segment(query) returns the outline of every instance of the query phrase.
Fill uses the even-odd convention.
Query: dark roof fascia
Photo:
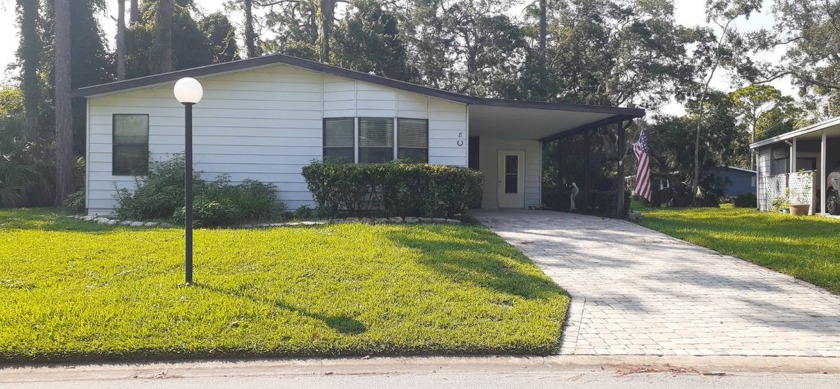
[[[566,137],[590,130],[596,129],[602,127],[621,122],[638,118],[637,116],[621,115],[615,115],[601,120],[564,131],[539,139],[542,143],[554,141]]]
[[[477,102],[474,104],[483,106],[494,107],[527,108],[531,109],[550,110],[561,110],[565,111],[607,114],[619,115],[637,118],[644,117],[646,113],[645,109],[601,106],[560,103],[534,102],[527,101],[481,98],[476,98]]]
[[[341,68],[316,62],[280,54],[272,55],[205,66],[104,84],[76,89],[71,92],[71,97],[81,98],[133,89],[141,88],[178,80],[184,77],[197,77],[230,72],[277,64],[283,64],[372,83],[421,94],[467,104],[474,104],[477,100],[472,97],[369,74]]]
[[[71,92],[71,97],[81,98],[133,89],[141,88],[174,81],[184,77],[198,77],[242,70],[276,64],[284,64],[310,70],[357,80],[465,104],[495,107],[524,108],[546,110],[556,110],[621,115],[636,117],[643,117],[646,112],[642,109],[583,105],[559,103],[549,103],[483,98],[478,98],[392,79],[333,66],[281,54],[267,56],[235,61],[126,80],[76,89]]]

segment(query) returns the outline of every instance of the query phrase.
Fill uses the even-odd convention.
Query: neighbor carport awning
[[[578,132],[622,122],[645,116],[645,111],[641,109],[608,107],[554,103],[539,103],[516,101],[482,99],[470,106],[470,135],[475,136],[485,136],[502,139],[551,141]]]

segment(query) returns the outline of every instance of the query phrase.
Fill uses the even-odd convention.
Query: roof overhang
[[[71,96],[77,98],[90,98],[104,96],[157,86],[176,81],[183,77],[199,78],[248,70],[281,64],[384,86],[432,97],[464,104],[470,106],[470,127],[479,132],[503,138],[509,138],[548,141],[571,132],[594,128],[645,116],[643,109],[507,100],[474,97],[346,69],[280,54],[272,55],[206,66],[81,88],[72,91]]]
[[[535,108],[515,106],[510,107],[495,105],[484,105],[479,104],[470,106],[470,136],[484,136],[501,139],[536,140],[544,142],[551,141],[583,131],[611,125],[644,116],[644,110],[616,111],[628,109],[587,106],[582,110],[572,106]]]
[[[798,140],[821,139],[824,130],[828,136],[840,136],[840,116],[826,121],[809,126],[783,134],[757,142],[751,144],[749,148],[755,149],[796,138]]]

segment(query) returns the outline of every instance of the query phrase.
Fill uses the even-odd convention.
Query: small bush
[[[62,207],[66,210],[73,213],[80,214],[84,213],[86,211],[85,200],[85,191],[86,190],[82,189],[72,194],[68,195],[62,203]]]
[[[261,220],[278,218],[286,208],[282,202],[277,201],[277,190],[275,186],[254,180],[246,180],[238,185],[232,185],[228,176],[219,176],[213,181],[202,181],[200,172],[195,172],[193,178],[193,203],[194,227],[212,227],[232,225],[248,220]],[[136,189],[133,193],[125,189],[118,190],[116,197],[118,202],[117,215],[122,219],[135,220],[170,219],[177,223],[183,223],[185,210],[184,205],[184,175],[185,163],[182,156],[177,156],[171,160],[151,163],[149,175],[137,179]]]
[[[473,204],[480,203],[483,178],[480,172],[465,168],[422,164],[409,164],[398,161],[386,164],[343,164],[315,162],[303,169],[303,174],[321,213],[329,214],[344,214],[352,216],[382,215],[387,216],[416,216],[437,217],[450,216],[466,212]]]
[[[745,193],[739,195],[735,197],[733,203],[736,208],[757,208],[757,199],[756,194],[752,193]]]
[[[242,222],[243,218],[243,214],[240,209],[233,205],[228,201],[223,200],[221,201],[212,200],[205,198],[198,198],[194,200],[193,209],[193,227],[215,227],[235,225]],[[173,221],[179,224],[183,224],[185,219],[185,207],[180,207],[173,213]]]

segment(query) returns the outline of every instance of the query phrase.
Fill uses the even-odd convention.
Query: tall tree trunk
[[[541,65],[544,69],[546,62],[546,52],[547,30],[547,0],[540,0],[540,27],[539,46],[539,50]]]
[[[18,53],[22,66],[22,85],[25,115],[25,124],[28,136],[33,137],[47,135],[40,133],[39,118],[40,89],[38,73],[38,66],[41,58],[42,46],[37,29],[39,5],[39,0],[17,0],[18,10],[20,14],[20,44]]]
[[[699,109],[698,120],[696,128],[694,151],[694,172],[692,186],[692,205],[696,207],[697,201],[697,195],[699,184],[700,160],[699,153],[701,132],[705,115],[705,103],[708,96],[708,91],[712,80],[721,62],[721,53],[728,29],[734,18],[728,21],[722,28],[721,38],[718,40],[717,45],[714,62],[709,75],[704,84],[701,95]]]
[[[245,26],[245,33],[244,33],[247,57],[252,58],[259,56],[259,54],[256,45],[256,34],[254,30],[254,22],[252,9],[253,7],[253,0],[244,0]]]
[[[139,3],[138,5],[139,0],[131,0],[130,3],[130,23],[132,24],[140,22],[140,18]]]
[[[331,35],[333,26],[336,0],[320,0],[321,26],[320,36],[321,42],[320,41],[321,51],[321,62],[328,63],[331,49],[330,46]]]
[[[158,31],[159,40],[157,43],[159,45],[159,54],[161,62],[161,66],[160,70],[163,72],[169,72],[174,70],[172,54],[172,33],[173,11],[173,0],[159,0],[157,13],[156,28]]]
[[[55,26],[55,105],[56,121],[55,125],[56,137],[56,179],[55,204],[59,205],[62,201],[73,189],[72,170],[73,162],[72,149],[73,145],[71,103],[70,97],[71,75],[71,33],[70,0],[55,0],[54,10]]]
[[[116,37],[116,62],[117,68],[116,72],[117,80],[124,80],[126,71],[125,66],[125,24],[125,0],[118,0],[117,34]]]

